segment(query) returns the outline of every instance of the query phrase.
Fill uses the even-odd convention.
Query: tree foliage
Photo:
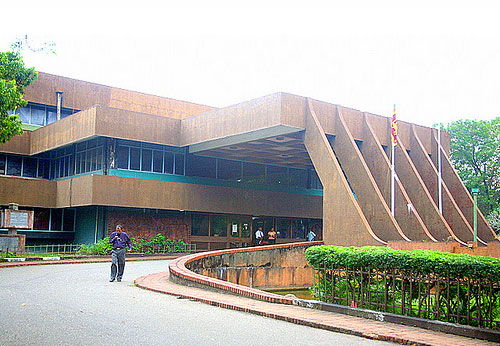
[[[32,68],[26,68],[20,54],[15,52],[0,52],[0,143],[4,143],[16,135],[22,135],[23,131],[21,125],[18,115],[8,113],[14,112],[21,107],[25,106],[27,103],[23,98],[26,87],[33,83],[37,76],[37,72]]]
[[[448,124],[446,130],[450,133],[451,147],[451,159],[465,185],[468,189],[479,188],[478,204],[479,208],[485,215],[489,215],[500,204],[500,116],[489,121],[483,120],[459,120]]]

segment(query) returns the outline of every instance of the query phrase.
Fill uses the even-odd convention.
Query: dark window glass
[[[243,162],[243,174],[242,181],[247,183],[258,184],[264,184],[265,182],[265,166],[262,164],[255,163]]]
[[[251,236],[251,230],[250,225],[251,223],[249,219],[243,219],[241,225],[241,237],[245,237],[247,238]]]
[[[174,162],[174,153],[170,152],[164,152],[164,173],[166,173],[173,174]]]
[[[91,166],[90,170],[93,171],[95,171],[97,168],[96,159],[97,161],[97,150],[99,149],[95,149],[90,151],[91,155]]]
[[[64,210],[63,223],[63,231],[67,232],[71,232],[74,231],[74,223],[75,211],[70,209],[66,209]]]
[[[241,226],[240,225],[240,220],[237,218],[231,217],[230,219],[229,217],[229,222],[230,228],[229,232],[232,237],[240,237]]]
[[[21,176],[22,158],[23,157],[17,156],[8,156],[7,161],[7,175],[20,176]]]
[[[116,150],[116,167],[119,168],[124,169],[128,169],[129,149],[128,147],[120,146],[118,146]]]
[[[185,175],[184,162],[185,159],[183,154],[175,154],[175,174],[180,175]]]
[[[267,176],[266,180],[267,184],[274,185],[283,185],[287,186],[288,184],[288,179],[287,168],[285,167],[276,166],[268,165],[267,168]]]
[[[75,158],[75,174],[80,174],[81,172],[81,153],[76,153]]]
[[[71,156],[67,155],[69,156],[65,156],[64,161],[64,176],[70,176],[71,174],[70,175],[71,160]]]
[[[260,226],[265,236],[267,236],[267,232],[273,227],[273,221],[271,217],[254,217],[253,220],[253,230],[254,234],[253,236],[255,239],[255,233],[258,229]]]
[[[242,164],[240,161],[236,161],[223,159],[218,159],[217,178],[219,179],[235,181],[241,181],[241,170]]]
[[[278,219],[277,222],[277,234],[278,238],[290,238],[290,228],[291,220],[287,219]]]
[[[47,124],[50,124],[56,121],[57,119],[57,115],[56,111],[50,110],[48,110],[47,113]]]
[[[50,160],[46,159],[39,159],[38,176],[38,178],[50,179]]]
[[[76,150],[79,151],[86,150],[87,148],[87,142],[79,142],[81,143],[77,143],[77,145]]]
[[[323,189],[321,182],[315,170],[312,170],[311,173],[311,189]]]
[[[163,171],[163,152],[161,151],[154,150],[153,153],[153,171],[157,173],[162,173]]]
[[[305,220],[293,220],[292,223],[292,238],[299,239],[305,239],[307,226],[307,221]]]
[[[45,107],[41,106],[31,106],[31,124],[43,126],[45,121],[46,114],[45,113]]]
[[[62,209],[52,209],[51,226],[51,230],[54,231],[61,231],[62,221]]]
[[[210,231],[212,237],[213,236],[225,237],[227,233],[227,216],[216,215],[212,215],[211,218],[210,226],[211,232]]]
[[[2,154],[0,154],[0,175],[1,175],[5,174],[6,158],[6,156]]]
[[[102,148],[98,148],[96,152],[96,168],[97,170],[101,170],[103,165],[103,150]]]
[[[68,174],[70,176],[74,175],[74,165],[75,167],[74,157],[72,154],[71,156],[67,156],[69,157]]]
[[[216,162],[215,158],[202,156],[197,156],[193,155],[189,156],[189,160],[187,162],[187,175],[197,177],[216,178]]]
[[[28,177],[36,177],[37,167],[37,159],[33,158],[24,158],[23,169],[23,176]]]
[[[133,170],[140,170],[140,159],[141,149],[139,148],[130,148],[130,169]]]
[[[65,118],[73,113],[71,110],[63,109],[61,112],[61,119],[64,118]]]
[[[143,149],[142,152],[142,165],[141,170],[144,171],[151,171],[152,167],[152,151],[148,149]]]
[[[88,141],[87,144],[87,145],[89,149],[92,148],[96,147],[97,145],[97,140],[98,142],[97,138],[95,138],[93,139]]]
[[[208,236],[209,232],[209,216],[207,215],[199,214],[196,214],[192,215],[192,225],[191,234],[197,236]]]
[[[158,144],[148,143],[143,143],[143,148],[150,149],[162,150],[163,148],[163,146]]]
[[[50,209],[42,208],[34,208],[34,214],[33,229],[38,230],[49,230],[49,225]]]
[[[28,107],[23,107],[18,110],[19,119],[24,123],[26,124],[30,124],[31,118],[30,113],[30,108]]]
[[[308,174],[307,170],[303,169],[290,168],[289,170],[289,174],[290,186],[292,187],[307,188],[308,178]]]

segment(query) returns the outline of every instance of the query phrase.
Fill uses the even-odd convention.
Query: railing
[[[30,253],[46,253],[67,254],[71,254],[75,253],[80,250],[81,244],[45,244],[43,245],[39,245],[25,246],[25,252]]]
[[[406,275],[397,271],[379,271],[369,268],[314,268],[315,272],[314,293],[315,298],[325,302],[422,318],[489,328],[500,328],[500,283],[486,280],[480,281],[468,278],[455,279],[449,276],[443,277],[435,275]]]
[[[168,253],[192,253],[197,252],[197,248],[196,244],[190,243],[177,243],[173,244],[151,244],[143,246],[138,245],[134,247],[136,251],[147,253],[157,254]]]

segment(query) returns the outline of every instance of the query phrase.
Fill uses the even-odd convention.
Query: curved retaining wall
[[[173,260],[169,265],[170,279],[181,284],[208,287],[223,290],[261,300],[278,303],[292,304],[294,299],[260,290],[254,287],[278,288],[285,287],[302,287],[312,285],[313,275],[312,268],[306,264],[304,253],[307,248],[314,245],[323,245],[322,241],[310,242],[284,244],[247,248],[241,248],[221,250],[189,255]]]

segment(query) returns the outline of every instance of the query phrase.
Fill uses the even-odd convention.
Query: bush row
[[[494,258],[463,254],[457,254],[427,250],[414,250],[410,251],[396,250],[386,247],[367,246],[363,247],[316,246],[306,249],[306,258],[309,264],[315,267],[354,268],[371,268],[383,271],[397,270],[408,275],[420,274],[425,275],[433,274],[445,277],[449,275],[451,279],[469,278],[478,280],[487,279],[497,283],[500,283],[500,259]]]

